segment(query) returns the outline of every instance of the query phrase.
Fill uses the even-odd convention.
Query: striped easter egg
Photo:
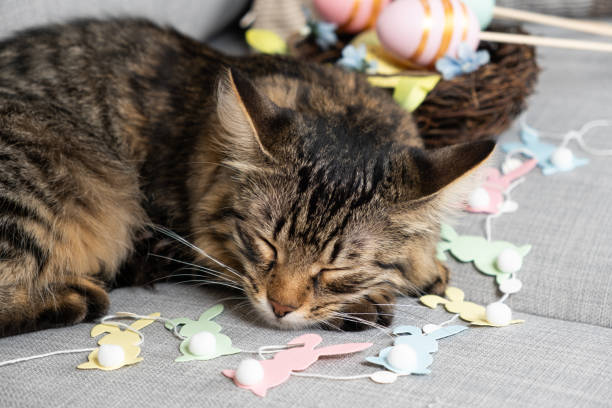
[[[356,33],[374,27],[377,19],[381,11],[389,4],[391,0],[314,0],[313,4],[317,12],[322,19],[326,21],[336,23],[339,31],[350,33]]]
[[[432,67],[437,59],[447,55],[455,57],[460,43],[467,42],[474,51],[478,47],[480,30],[478,20],[472,11],[460,0],[398,0],[388,5],[380,14],[376,28],[380,41],[385,50],[401,60],[405,60],[426,67]]]

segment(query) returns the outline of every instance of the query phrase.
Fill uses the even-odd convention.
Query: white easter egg
[[[261,364],[258,360],[252,359],[245,359],[240,362],[235,372],[235,378],[238,383],[245,386],[249,386],[254,385],[259,383],[263,380],[264,376],[264,372],[263,368]]]
[[[98,350],[97,358],[98,362],[101,366],[106,368],[119,367],[124,363],[125,359],[125,354],[124,350],[121,346],[113,344],[101,344]]]
[[[408,344],[399,344],[392,347],[392,348],[387,355],[386,359],[391,366],[396,369],[403,372],[411,372],[415,370],[417,366],[418,359],[416,351]]]
[[[498,256],[496,262],[497,267],[501,272],[506,273],[516,273],[521,269],[522,265],[522,257],[515,249],[511,248],[505,248]]]
[[[206,331],[202,331],[195,334],[189,339],[188,347],[188,351],[192,354],[198,356],[205,356],[214,355],[216,348],[216,340],[215,336],[211,333]]]
[[[485,312],[487,321],[494,325],[501,326],[505,326],[509,324],[512,319],[512,312],[510,308],[505,304],[500,302],[495,302],[486,306],[486,310]]]
[[[471,193],[468,199],[468,203],[470,207],[476,210],[481,210],[487,208],[490,202],[490,198],[489,194],[486,189],[482,187],[478,187]]]
[[[566,147],[558,147],[555,151],[550,158],[551,163],[555,166],[561,170],[568,170],[572,168],[574,160],[574,156],[572,151]]]

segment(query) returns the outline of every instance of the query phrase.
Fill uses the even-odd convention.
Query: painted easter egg
[[[473,11],[479,21],[480,27],[483,30],[488,27],[491,22],[493,15],[495,4],[495,0],[463,0],[466,5]]]
[[[431,66],[440,58],[447,55],[455,58],[460,44],[464,42],[468,44],[473,51],[478,47],[480,30],[478,20],[472,11],[461,0],[399,0],[390,4],[381,12],[376,28],[378,36],[383,47],[397,58],[424,66]]]
[[[375,26],[377,18],[382,10],[389,4],[391,0],[314,0],[313,4],[318,14],[323,20],[337,24],[339,31],[351,33],[356,33]]]

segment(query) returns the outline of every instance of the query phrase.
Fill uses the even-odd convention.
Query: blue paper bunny
[[[383,366],[389,370],[401,375],[416,374],[429,374],[430,370],[426,368],[432,364],[433,360],[431,353],[438,351],[438,345],[437,340],[459,333],[467,329],[467,326],[457,325],[442,327],[428,334],[423,334],[419,327],[404,325],[406,326],[400,326],[394,329],[393,333],[399,336],[394,341],[394,346],[401,344],[406,344],[411,346],[417,354],[417,365],[415,369],[410,372],[399,370],[390,365],[387,359],[387,356],[393,347],[388,347],[380,351],[379,356],[375,357],[367,357],[366,360],[372,363]]]
[[[565,169],[562,169],[554,165],[551,161],[551,157],[558,147],[549,143],[541,142],[539,138],[539,134],[537,130],[522,122],[520,133],[521,142],[513,142],[505,143],[501,145],[502,150],[507,153],[519,149],[527,149],[533,153],[538,161],[538,166],[541,168],[544,175],[550,175],[562,171],[568,171],[580,166],[588,164],[588,159],[574,157],[571,166]]]

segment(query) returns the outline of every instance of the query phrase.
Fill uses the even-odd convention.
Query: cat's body
[[[399,108],[385,92],[369,87],[363,78],[336,68],[305,64],[284,58],[266,57],[228,58],[178,34],[142,21],[127,20],[107,22],[88,21],[25,32],[0,44],[0,335],[81,321],[105,313],[109,303],[104,287],[115,283],[123,266],[123,280],[145,283],[154,276],[129,276],[142,261],[133,249],[150,224],[166,226],[239,272],[240,277],[192,251],[193,261],[222,270],[222,280],[241,286],[262,316],[281,327],[299,326],[321,320],[337,320],[335,313],[355,310],[373,314],[365,319],[387,323],[382,312],[397,293],[414,292],[415,287],[438,291],[447,283],[447,270],[433,258],[440,214],[452,194],[447,186],[482,161],[493,149],[490,143],[429,153],[424,151],[410,115]],[[447,175],[442,171],[446,161],[451,164]]]

